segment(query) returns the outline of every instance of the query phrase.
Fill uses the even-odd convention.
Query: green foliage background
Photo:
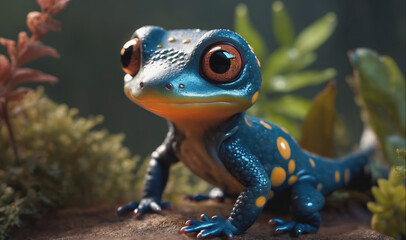
[[[256,29],[251,22],[248,11],[247,6],[243,4],[238,5],[236,9],[235,30],[245,38],[253,48],[261,64],[263,81],[260,96],[257,102],[247,113],[265,118],[287,129],[295,138],[300,139],[300,125],[306,116],[312,101],[297,94],[297,90],[322,83],[336,76],[336,71],[333,67],[322,70],[306,70],[310,65],[316,61],[317,57],[316,50],[331,36],[335,29],[337,24],[336,15],[331,12],[312,23],[307,26],[297,34],[291,18],[285,8],[284,4],[280,1],[273,2],[270,14],[272,17],[272,28],[275,39],[277,40],[278,48],[271,53],[267,50],[269,48],[261,35]]]
[[[280,47],[273,34],[273,21],[271,11],[273,0],[240,0],[210,0],[200,1],[178,0],[164,1],[160,0],[142,1],[138,0],[104,1],[84,1],[72,0],[67,9],[57,17],[62,23],[62,32],[46,36],[45,43],[58,49],[61,56],[61,60],[43,59],[33,64],[35,68],[59,77],[61,82],[54,86],[45,86],[47,95],[55,101],[80,109],[82,116],[102,114],[106,119],[100,125],[114,133],[126,133],[125,145],[135,152],[145,157],[153,151],[163,140],[167,130],[166,121],[142,109],[127,99],[123,93],[123,74],[119,61],[119,52],[122,46],[129,38],[135,29],[145,25],[155,25],[170,29],[199,28],[208,30],[218,28],[234,29],[234,17],[236,6],[244,2],[249,10],[251,21],[261,35],[267,47],[266,57]],[[358,142],[362,129],[362,124],[350,89],[343,79],[353,71],[346,55],[346,51],[359,47],[368,47],[394,58],[401,70],[405,73],[405,14],[406,2],[402,0],[379,1],[375,0],[332,0],[328,1],[312,0],[291,0],[282,2],[288,10],[296,36],[309,25],[329,12],[334,12],[338,23],[332,36],[316,50],[317,58],[311,66],[311,70],[323,70],[335,67],[337,74],[337,107],[340,114],[346,117],[341,119],[350,130],[349,137],[351,145]],[[25,18],[27,13],[38,8],[34,0],[15,0],[11,1],[0,1],[0,36],[15,39],[19,31],[26,28]],[[312,87],[300,89],[296,94],[311,100],[322,88],[322,84]],[[0,51],[4,53],[4,48],[0,47]],[[262,61],[263,70],[266,62]]]

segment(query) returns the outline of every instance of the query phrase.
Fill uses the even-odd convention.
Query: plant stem
[[[7,105],[8,101],[6,100],[1,104],[3,116],[4,117],[4,121],[8,130],[10,140],[13,150],[15,156],[15,160],[18,165],[19,161],[19,157],[16,143],[13,132],[9,116]]]

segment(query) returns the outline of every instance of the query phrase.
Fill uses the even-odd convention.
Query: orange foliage
[[[70,0],[36,0],[41,8],[41,12],[34,11],[27,14],[27,25],[32,34],[29,38],[26,32],[19,32],[17,44],[14,40],[4,38],[0,38],[0,44],[7,48],[9,59],[4,55],[0,54],[0,119],[6,123],[9,131],[12,144],[15,145],[7,111],[7,103],[11,101],[20,101],[30,89],[25,87],[20,87],[16,88],[16,86],[24,83],[35,82],[42,82],[55,83],[59,80],[54,76],[44,73],[40,71],[28,68],[21,68],[22,65],[43,57],[47,56],[59,58],[57,51],[52,47],[43,45],[39,40],[43,38],[49,31],[61,31],[61,23],[52,17],[65,8]],[[17,157],[16,148],[15,151]]]

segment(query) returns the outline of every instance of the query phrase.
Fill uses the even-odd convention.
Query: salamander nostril
[[[141,89],[142,88],[144,87],[144,83],[142,82],[141,81],[139,85]]]
[[[172,87],[172,85],[171,84],[167,84],[166,87],[167,89],[171,89]]]

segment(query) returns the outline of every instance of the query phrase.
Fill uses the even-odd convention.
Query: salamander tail
[[[368,148],[363,150],[358,151],[343,157],[332,160],[328,160],[321,158],[314,158],[315,162],[322,167],[323,171],[318,173],[321,185],[320,189],[324,194],[328,194],[338,189],[347,188],[357,189],[361,190],[365,189],[369,189],[373,183],[371,175],[370,166],[370,157],[374,150],[374,148]]]
[[[374,147],[370,147],[357,152],[356,152],[345,157],[340,167],[344,173],[343,180],[344,187],[353,189],[364,190],[369,189],[373,183],[371,172],[371,164],[370,157],[375,149]]]

